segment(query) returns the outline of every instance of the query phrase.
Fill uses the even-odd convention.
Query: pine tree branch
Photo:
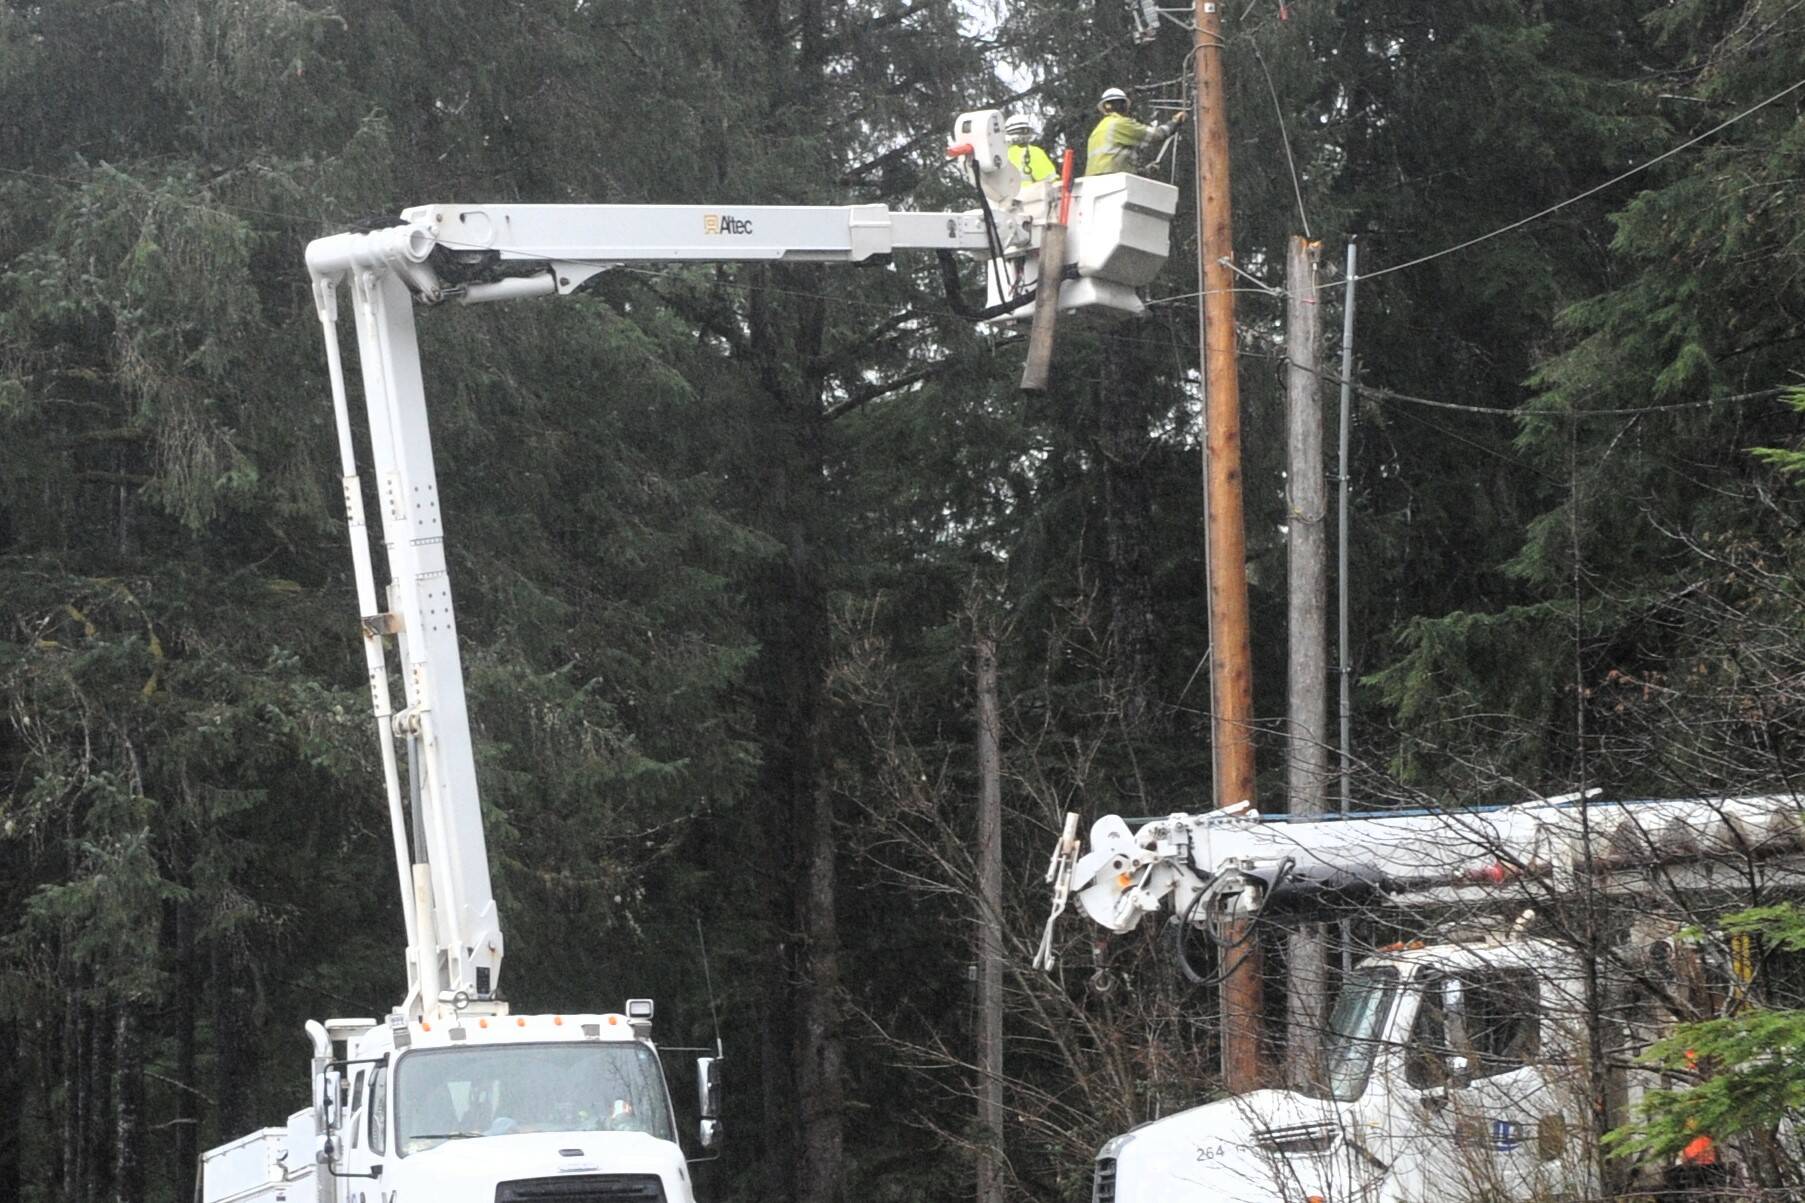
[[[80,432],[57,439],[57,445],[67,448],[114,443],[131,443],[148,442],[151,436],[149,430],[127,427],[112,428]]]
[[[833,374],[855,365],[858,358],[887,335],[920,316],[914,309],[910,308],[893,314],[858,338],[822,358],[817,365],[822,374]]]
[[[142,1071],[146,1077],[197,1097],[202,1100],[210,1107],[217,1107],[217,1102],[214,1097],[206,1092],[170,1077],[146,1068]],[[173,1123],[194,1121],[170,1121]]]
[[[951,361],[943,360],[884,382],[869,384],[848,393],[846,397],[828,407],[824,415],[827,420],[831,421],[860,408],[872,401],[938,375],[950,365]]]

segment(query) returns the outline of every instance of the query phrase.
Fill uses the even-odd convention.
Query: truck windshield
[[[1328,1023],[1328,1034],[1322,1049],[1323,1063],[1322,1084],[1331,1098],[1343,1101],[1357,1100],[1363,1093],[1381,1044],[1398,986],[1398,972],[1391,966],[1371,966],[1354,970],[1346,978]]]
[[[675,1139],[661,1066],[654,1051],[638,1042],[520,1045],[419,1050],[403,1056],[397,1067],[394,1094],[398,1147],[402,1157],[457,1139],[541,1132],[638,1131],[668,1140]]]

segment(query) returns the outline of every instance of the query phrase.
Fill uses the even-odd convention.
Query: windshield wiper
[[[448,1133],[410,1133],[404,1139],[411,1140],[444,1140],[482,1137],[482,1133],[466,1131],[459,1131]]]

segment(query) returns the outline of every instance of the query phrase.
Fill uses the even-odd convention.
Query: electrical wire
[[[1775,398],[1800,389],[1798,385],[1778,386],[1715,398],[1638,407],[1621,407],[1602,409],[1555,411],[1469,405],[1414,396],[1372,386],[1351,383],[1352,390],[1364,396],[1450,411],[1519,418],[1580,419],[1603,417],[1628,417],[1724,405]],[[1335,374],[1317,369],[1314,373],[1324,380],[1339,384],[1341,379]]]
[[[1146,302],[1147,306],[1165,305],[1188,300],[1193,300],[1206,295],[1217,295],[1222,293],[1251,294],[1272,297],[1283,297],[1286,291],[1280,286],[1269,286],[1262,283],[1255,287],[1235,287],[1219,290],[1202,290],[1170,295],[1152,299]],[[1247,274],[1236,268],[1238,274]],[[1257,280],[1257,276],[1248,278]]]
[[[1606,181],[1519,220],[1441,250],[1377,270],[1362,272],[1355,279],[1363,281],[1407,270],[1472,247],[1529,225],[1610,188],[1645,171],[1735,125],[1748,117],[1805,87],[1805,79],[1801,79],[1717,125]]]
[[[1293,154],[1283,110],[1278,97],[1273,79],[1257,40],[1249,38],[1271,98],[1301,222],[1303,235],[1307,239],[1313,238],[1307,213],[1299,175]]]

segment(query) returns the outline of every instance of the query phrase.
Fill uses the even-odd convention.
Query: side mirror
[[[702,1119],[699,1124],[699,1143],[704,1150],[712,1150],[720,1143],[723,1133],[722,1126],[719,1120],[711,1119]]]
[[[719,1067],[720,1057],[699,1057],[696,1064],[698,1104],[699,1114],[705,1122],[719,1120],[721,1112],[721,1084]]]
[[[342,1095],[342,1079],[339,1069],[327,1069],[314,1078],[314,1107],[318,1129],[321,1133],[329,1133],[337,1126]]]

